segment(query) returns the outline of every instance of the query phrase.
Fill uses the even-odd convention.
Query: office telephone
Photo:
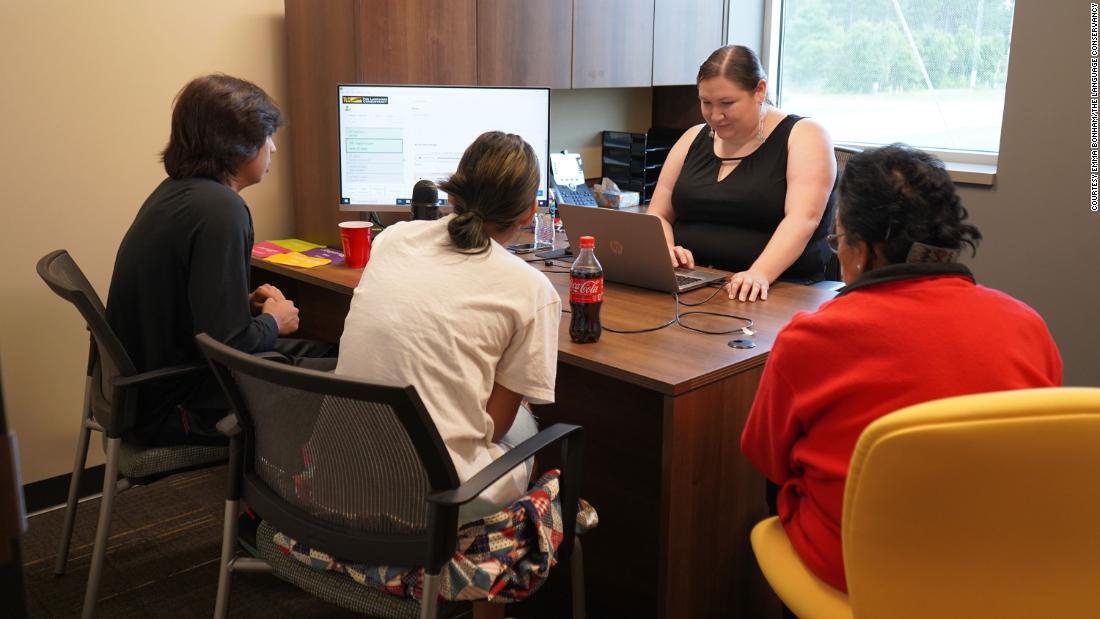
[[[551,172],[551,184],[558,202],[586,206],[596,206],[595,198],[585,183],[583,168],[580,154],[564,152],[550,154]]]

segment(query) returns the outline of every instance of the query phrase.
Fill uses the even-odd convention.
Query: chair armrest
[[[110,421],[107,428],[107,436],[111,438],[121,437],[125,429],[131,426],[136,412],[137,401],[135,388],[146,384],[196,375],[209,372],[209,367],[204,363],[193,363],[184,365],[172,366],[128,376],[118,376],[110,381],[113,394],[111,398],[112,411]]]
[[[123,389],[163,380],[174,379],[197,374],[210,372],[209,366],[205,363],[194,363],[183,365],[166,367],[130,376],[124,376],[118,377],[111,381],[114,388]]]
[[[510,471],[548,446],[562,442],[562,476],[559,496],[562,502],[562,529],[567,532],[558,549],[558,557],[567,563],[573,548],[577,504],[577,488],[580,476],[583,452],[583,427],[559,423],[552,425],[509,451],[500,458],[491,463],[457,488],[430,494],[427,499],[430,505],[429,527],[434,542],[430,548],[424,564],[426,573],[438,574],[442,566],[452,555],[456,546],[458,506],[467,503]]]
[[[558,423],[539,432],[534,436],[515,447],[482,469],[478,473],[455,489],[433,493],[427,497],[428,501],[439,505],[458,506],[471,501],[491,485],[543,449],[578,434],[584,432],[581,426]]]
[[[119,388],[128,388],[162,380],[174,379],[197,374],[207,373],[211,371],[209,365],[205,361],[168,367],[125,377],[118,377],[112,381],[112,386]],[[257,357],[271,361],[286,363],[290,363],[289,358],[282,354],[274,351],[255,354]]]

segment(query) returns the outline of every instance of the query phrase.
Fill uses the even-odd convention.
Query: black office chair
[[[837,290],[844,286],[841,277],[839,259],[836,254],[831,254],[826,264],[824,280],[815,283],[814,287],[826,288],[832,290]],[[861,152],[858,148],[837,145],[833,147],[837,165],[837,182],[842,175],[847,162],[852,156]]]
[[[139,413],[137,406],[137,391],[142,385],[209,372],[207,365],[199,363],[139,373],[120,341],[106,321],[104,306],[92,286],[66,250],[55,250],[37,262],[37,273],[53,291],[78,309],[91,333],[83,409],[61,540],[54,571],[59,575],[65,572],[77,506],[79,482],[85,466],[91,430],[105,434],[106,465],[101,503],[82,614],[86,618],[93,616],[106,551],[112,507],[116,494],[138,483],[146,483],[170,474],[218,464],[228,459],[227,447],[181,446],[146,448],[124,441],[122,435],[131,428]]]
[[[544,448],[561,442],[563,467],[560,481],[564,538],[558,551],[559,561],[571,566],[573,617],[584,617],[583,577],[580,547],[574,536],[582,449],[582,428],[556,423],[510,451],[461,485],[450,456],[415,388],[378,386],[345,377],[272,362],[243,354],[201,333],[197,338],[236,413],[222,420],[218,428],[231,437],[229,480],[215,618],[227,616],[231,572],[271,572],[320,598],[347,608],[377,616],[435,618],[439,612],[463,612],[466,604],[437,603],[441,570],[456,551],[459,507]],[[350,563],[425,567],[422,602],[394,597],[354,582],[348,576],[315,570],[286,557],[274,548],[267,523],[301,543]],[[234,557],[239,505],[242,498],[265,522],[256,539],[260,558]],[[308,492],[302,488],[308,476]]]

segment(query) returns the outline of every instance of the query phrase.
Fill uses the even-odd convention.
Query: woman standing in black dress
[[[700,67],[697,80],[701,111],[706,123],[689,129],[669,152],[648,211],[661,218],[673,265],[691,268],[697,263],[735,272],[728,289],[730,297],[750,301],[766,299],[770,283],[781,277],[802,280],[821,280],[829,254],[825,242],[836,176],[836,162],[829,134],[816,122],[783,112],[768,102],[766,76],[755,53],[743,46],[729,46],[717,49]]]

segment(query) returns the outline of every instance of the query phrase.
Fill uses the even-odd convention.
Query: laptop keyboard
[[[688,285],[701,281],[702,278],[677,274],[676,275],[676,282],[678,287],[682,287]]]

